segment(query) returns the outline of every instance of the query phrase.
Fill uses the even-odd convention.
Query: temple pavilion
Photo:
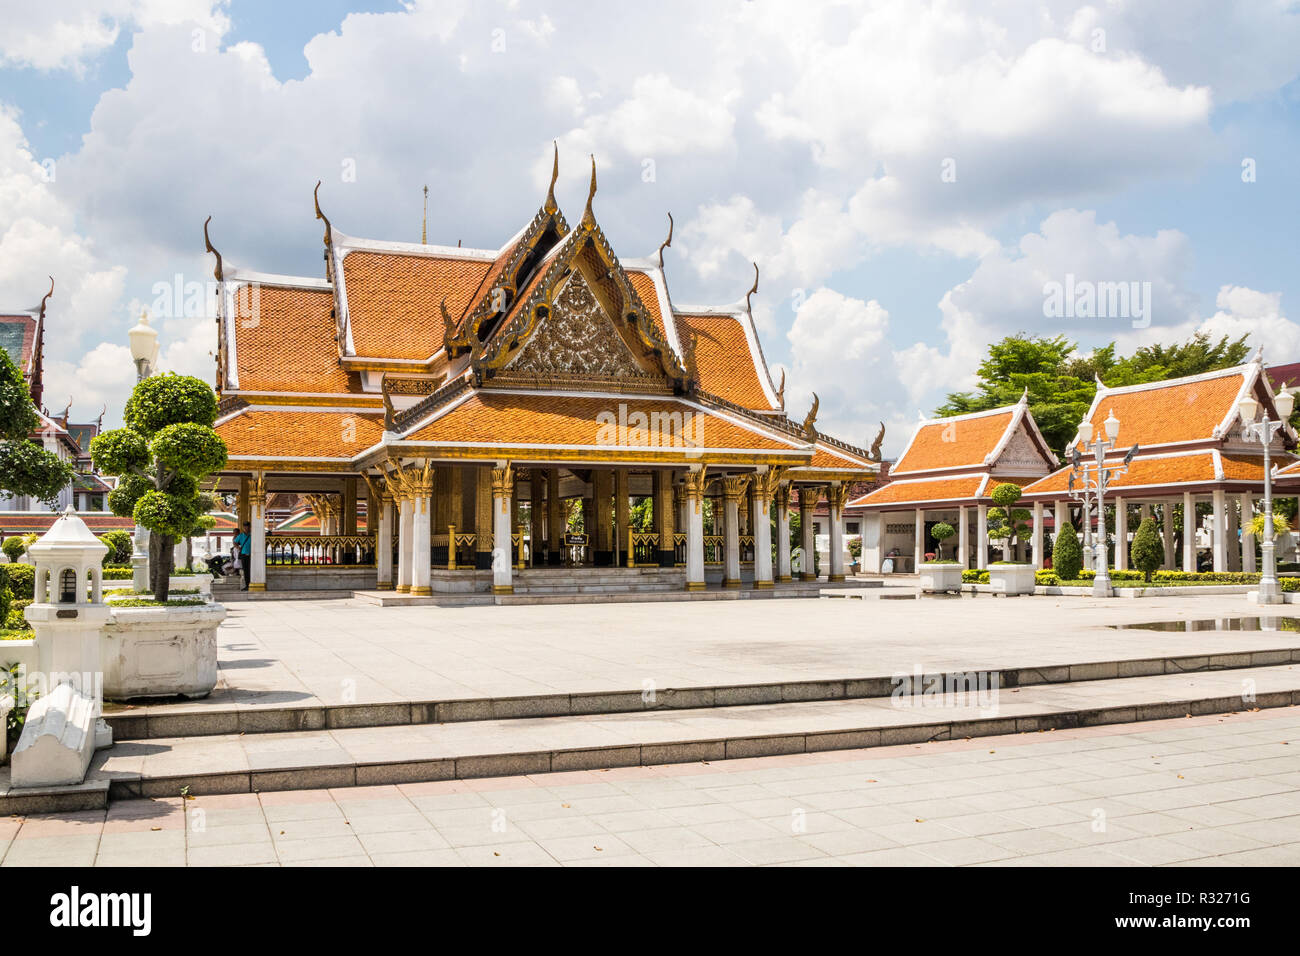
[[[1114,542],[1114,568],[1128,569],[1130,541],[1141,520],[1157,518],[1164,546],[1164,569],[1231,571],[1256,571],[1256,543],[1248,528],[1265,489],[1263,448],[1242,438],[1237,405],[1248,394],[1259,401],[1265,414],[1277,420],[1271,383],[1259,355],[1244,365],[1177,379],[1115,388],[1100,383],[1086,417],[1095,435],[1112,415],[1119,423],[1117,437],[1105,460],[1117,471],[1104,500]],[[908,572],[936,546],[928,531],[941,520],[958,530],[957,541],[945,544],[944,553],[966,567],[982,568],[1001,554],[991,549],[986,530],[991,490],[1001,481],[1022,486],[1021,506],[1033,515],[1028,540],[1014,542],[1014,556],[1044,568],[1050,553],[1045,536],[1068,519],[1083,538],[1085,566],[1090,566],[1100,519],[1094,506],[1086,511],[1071,491],[1071,468],[1045,443],[1023,396],[1017,405],[960,416],[921,421],[891,473],[893,480],[850,502],[845,512],[863,523],[863,564],[866,572]],[[1275,494],[1294,496],[1300,489],[1300,466],[1292,453],[1298,436],[1289,427],[1277,435],[1270,449]]]
[[[594,215],[595,165],[580,221],[571,227],[554,199],[558,158],[548,194],[534,218],[497,250],[357,239],[334,227],[317,202],[315,215],[324,223],[324,277],[271,276],[232,267],[208,241],[219,289],[216,385],[221,402],[217,427],[231,453],[217,489],[238,494],[238,514],[253,525],[252,589],[386,588],[416,596],[437,592],[512,591],[558,575],[578,588],[584,578],[630,589],[777,588],[793,579],[790,531],[792,489],[805,519],[823,498],[831,507],[831,566],[820,571],[833,580],[844,576],[843,511],[851,484],[875,478],[879,457],[824,434],[816,428],[817,402],[800,421],[787,417],[783,389],[770,376],[749,306],[758,278],[742,301],[723,307],[680,307],[670,297],[662,260],[672,232],[652,257],[624,262],[616,256]],[[307,496],[319,520],[315,532],[267,532],[266,496],[289,492]],[[812,554],[812,520],[803,520],[803,552]]]

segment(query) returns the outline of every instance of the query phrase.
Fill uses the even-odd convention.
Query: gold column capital
[[[743,499],[751,482],[751,475],[730,475],[722,478],[721,483],[723,494],[728,502],[740,503]]]

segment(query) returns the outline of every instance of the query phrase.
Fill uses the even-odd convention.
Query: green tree
[[[17,563],[21,558],[26,549],[26,544],[21,536],[14,535],[6,538],[0,548],[9,559],[10,563]]]
[[[1011,543],[1017,538],[1023,539],[1031,530],[1027,522],[1031,513],[1025,509],[1017,509],[1012,506],[1021,499],[1022,491],[1020,486],[1010,482],[997,484],[989,495],[996,506],[987,512],[988,529],[987,534],[990,539],[1003,540],[1004,560],[1009,560]]]
[[[0,349],[0,494],[4,497],[31,496],[52,506],[60,493],[73,479],[74,471],[71,465],[32,441],[30,437],[40,427],[40,420],[23,375],[4,349]]]
[[[1200,332],[1183,344],[1142,346],[1132,356],[1116,359],[1114,342],[1083,355],[1065,336],[1027,336],[1023,332],[990,345],[988,357],[979,365],[977,391],[950,393],[935,414],[947,417],[1015,404],[1027,389],[1030,409],[1051,450],[1060,453],[1072,439],[1095,394],[1097,377],[1112,387],[1171,379],[1243,364],[1249,352],[1244,336],[1232,341],[1225,336],[1216,342]]]
[[[151,532],[150,551],[151,589],[157,601],[167,600],[169,578],[174,566],[174,542],[193,533],[199,518],[208,511],[212,500],[198,490],[201,481],[223,467],[228,459],[226,445],[213,428],[218,403],[212,389],[199,378],[169,374],[149,377],[137,385],[124,410],[125,427],[99,434],[91,443],[91,457],[99,472],[121,478],[108,500],[113,513],[133,520]]]
[[[104,566],[129,564],[132,554],[133,546],[132,535],[122,530],[111,530],[99,536],[100,541],[106,545],[109,549],[103,560]]]
[[[1077,580],[1083,565],[1082,550],[1078,536],[1070,522],[1066,521],[1056,531],[1053,549],[1053,568],[1062,582]]]
[[[1162,538],[1155,519],[1149,518],[1141,522],[1132,542],[1131,549],[1132,566],[1143,572],[1145,581],[1150,582],[1154,571],[1159,569],[1164,559],[1164,550]]]
[[[951,538],[956,534],[956,530],[952,525],[945,522],[937,522],[930,530],[930,535],[937,543],[937,549],[936,560],[942,561],[942,554],[943,542]]]

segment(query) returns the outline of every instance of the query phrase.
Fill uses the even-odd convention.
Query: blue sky
[[[309,194],[317,178],[334,225],[352,234],[413,241],[419,234],[420,186],[431,183],[430,241],[496,247],[532,216],[543,195],[551,140],[561,146],[561,206],[577,216],[592,152],[601,171],[596,213],[624,259],[651,253],[674,212],[678,233],[666,262],[676,302],[731,302],[748,288],[750,259],[764,271],[756,309],[768,361],[788,370],[791,410],[818,390],[827,426],[861,442],[879,418],[890,424],[891,446],[949,390],[966,385],[987,343],[1014,330],[1067,334],[1088,347],[1118,338],[1121,350],[1194,333],[1250,335],[1276,363],[1300,359],[1295,224],[1300,218],[1300,9],[1289,3],[1154,2],[1140,5],[1029,0],[992,3],[664,3],[592,18],[589,4],[204,0],[70,0],[46,6],[4,2],[0,55],[0,193],[15,200],[0,204],[0,307],[32,305],[52,271],[59,283],[50,322],[63,332],[46,350],[51,396],[71,392],[77,413],[119,410],[130,380],[121,363],[125,331],[162,282],[207,280],[200,225],[212,213],[214,239],[230,262],[265,271],[320,275],[320,237]],[[1137,330],[1125,315],[1070,321],[1043,316],[1043,283],[1065,277],[1152,284],[1152,327]],[[163,317],[165,365],[211,377],[212,324],[202,315]],[[1242,160],[1254,160],[1255,182],[1242,182]]]

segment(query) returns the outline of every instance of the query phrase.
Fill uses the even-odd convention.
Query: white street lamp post
[[[157,331],[149,325],[147,313],[142,310],[139,321],[128,333],[132,357],[137,371],[137,385],[152,374],[159,350]],[[149,532],[137,523],[134,528],[132,561],[133,571],[133,588],[136,592],[149,590]]]
[[[1115,446],[1121,424],[1112,411],[1104,423],[1104,433],[1098,432],[1094,435],[1091,423],[1086,419],[1081,422],[1070,453],[1071,471],[1069,482],[1069,493],[1071,497],[1082,500],[1086,522],[1091,500],[1095,500],[1098,519],[1098,532],[1094,547],[1094,576],[1092,594],[1096,597],[1113,597],[1108,565],[1104,503],[1104,495],[1112,480],[1126,473],[1127,467],[1138,449],[1134,444],[1121,463],[1106,464],[1105,454]],[[1085,462],[1077,446],[1081,445],[1092,452],[1095,464]],[[1117,542],[1117,547],[1125,547],[1127,542]],[[1081,486],[1076,489],[1076,481]]]
[[[1283,389],[1273,399],[1279,420],[1270,420],[1267,416],[1256,422],[1261,403],[1248,395],[1239,402],[1238,409],[1243,425],[1242,440],[1260,442],[1263,447],[1264,493],[1264,533],[1261,548],[1263,565],[1257,598],[1259,604],[1274,604],[1283,602],[1276,573],[1271,475],[1271,443],[1276,434],[1284,427],[1294,408],[1294,396]]]

